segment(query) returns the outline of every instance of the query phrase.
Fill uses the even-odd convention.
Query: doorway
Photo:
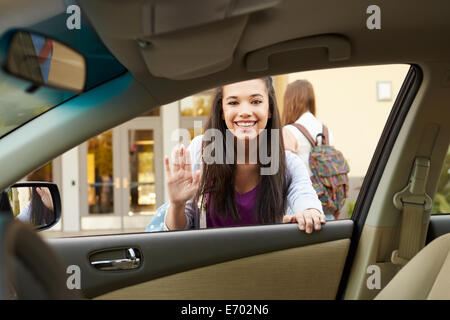
[[[159,116],[136,118],[101,134],[80,145],[80,192],[81,230],[143,230],[152,218],[156,208],[164,202],[164,182],[161,121]]]

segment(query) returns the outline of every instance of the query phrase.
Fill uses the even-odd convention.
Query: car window
[[[450,214],[450,147],[449,147],[439,178],[437,189],[433,201],[432,214]]]
[[[64,180],[65,154],[28,176],[28,179],[34,179],[33,175],[46,175],[62,186],[61,193],[71,193],[78,201],[78,210],[63,205],[62,222],[42,234],[49,237],[76,235],[154,231],[161,231],[163,227],[165,207],[169,198],[165,183],[164,164],[164,155],[170,155],[177,142],[173,138],[175,130],[185,129],[188,134],[188,141],[203,133],[205,124],[211,112],[215,87],[156,109],[90,139],[73,150],[79,174],[75,182],[79,185],[78,191],[63,189],[67,184]],[[307,80],[313,88],[316,106],[315,118],[329,129],[331,144],[341,152],[349,167],[347,196],[335,219],[350,219],[363,181],[382,131],[401,86],[410,67],[406,65],[381,65],[374,66],[342,68],[302,72],[273,76],[273,83],[281,119],[288,103],[284,98],[288,85],[299,80]],[[76,214],[78,223],[68,226],[65,222],[67,214]],[[291,126],[289,130],[295,138],[302,133]],[[303,162],[309,155],[296,154]],[[50,166],[54,169],[49,174]]]
[[[24,123],[41,114],[62,102],[74,96],[74,93],[46,88],[42,88],[31,94],[25,91],[27,88],[20,81],[0,71],[0,138]]]

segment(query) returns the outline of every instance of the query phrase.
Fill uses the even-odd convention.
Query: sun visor
[[[182,30],[192,27],[219,21],[232,17],[248,14],[275,6],[282,0],[188,0],[149,0],[142,3],[143,25],[147,34],[155,35]]]
[[[149,70],[154,76],[167,78],[175,80],[184,80],[203,76],[215,72],[220,71],[228,67],[233,62],[233,55],[246,24],[247,16],[241,16],[214,23],[181,31],[150,37],[142,37],[137,40],[141,51],[142,56]]]
[[[244,31],[248,18],[251,13],[270,8],[279,4],[283,0],[138,0],[134,1],[112,0],[99,0],[93,1],[79,0],[84,12],[89,16],[100,36],[118,41],[129,40],[136,41],[136,45],[150,73],[157,77],[162,77],[174,80],[184,80],[204,76],[210,73],[217,72],[225,69],[232,63],[235,50]]]
[[[253,12],[269,8],[281,2],[281,0],[194,0],[186,1],[168,0],[170,1],[146,3],[143,7],[143,26],[146,36],[141,37],[137,40],[140,47],[142,56],[149,70],[154,76],[167,78],[175,80],[184,80],[199,77],[225,69],[232,63],[234,52],[244,30],[248,15]]]

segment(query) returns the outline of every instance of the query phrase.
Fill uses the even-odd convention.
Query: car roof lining
[[[23,27],[30,26],[52,17],[62,12],[65,12],[65,4],[63,1],[47,0],[2,0],[0,3],[0,34],[2,34],[8,30],[12,26],[21,26]],[[27,7],[27,11],[23,9]],[[27,23],[24,25],[24,20]]]
[[[335,0],[315,1],[282,1],[275,7],[250,14],[234,51],[232,64],[222,63],[216,72],[213,67],[206,73],[190,74],[191,79],[172,79],[154,75],[147,66],[137,39],[145,37],[144,30],[138,28],[137,20],[142,22],[143,16],[138,14],[137,7],[151,1],[139,1],[133,6],[122,6],[120,2],[106,0],[92,1],[80,0],[80,5],[106,46],[131,73],[140,82],[151,91],[161,105],[173,101],[174,95],[178,98],[213,87],[241,79],[257,78],[265,74],[279,74],[310,69],[379,64],[408,63],[419,64],[424,61],[433,61],[448,60],[450,56],[450,41],[443,41],[443,35],[450,33],[450,26],[447,22],[450,5],[449,1],[439,1],[431,8],[426,2],[401,0],[382,4],[382,30],[368,30],[365,24],[367,4],[356,1],[343,2],[339,4],[341,10],[332,10],[335,6]],[[281,50],[271,58],[268,72],[250,72],[244,67],[247,54],[276,45],[284,46],[284,42],[316,36],[325,36],[330,34],[346,37],[351,44],[351,56],[345,61],[329,61],[325,49]],[[221,48],[217,44],[217,31],[225,27],[222,20],[205,25],[210,35],[202,38],[203,45],[189,51],[189,55],[202,54],[204,48],[216,47],[219,52]],[[179,64],[173,58],[158,61],[159,69],[169,69],[174,62],[179,69],[194,70],[198,67],[187,60]],[[186,44],[186,31],[176,31],[160,36],[171,39],[171,47],[177,40],[181,43]],[[122,20],[120,24],[121,32],[117,34],[111,26],[116,24],[116,15],[110,13],[120,9]],[[189,34],[205,29],[204,25],[189,29]],[[418,22],[416,29],[411,30],[411,16]],[[165,52],[164,48],[156,46],[155,51],[159,49]],[[439,30],[430,36],[430,30]],[[109,10],[102,10],[106,4]]]

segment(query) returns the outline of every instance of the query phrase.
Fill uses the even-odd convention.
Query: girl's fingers
[[[37,186],[36,191],[42,199],[43,196],[43,191],[38,187]]]
[[[190,186],[190,189],[194,192],[196,192],[198,190],[200,178],[200,172],[199,170],[194,173]]]
[[[178,171],[180,168],[180,162],[179,149],[177,148],[176,147],[173,151],[172,157],[173,161],[173,169],[174,173]]]
[[[284,215],[283,218],[282,222],[285,223],[290,223],[292,220],[292,216],[290,215]]]
[[[185,153],[185,170],[189,172],[190,173],[192,169],[191,166],[191,161],[190,154],[189,150],[186,150]]]
[[[166,174],[167,178],[170,178],[171,176],[171,172],[170,167],[169,160],[168,156],[165,156],[164,158],[164,162]]]
[[[181,145],[179,153],[179,158],[180,168],[181,170],[185,170],[185,154],[184,145]]]
[[[324,214],[323,214],[319,211],[315,209],[308,209],[306,210],[301,212],[297,212],[295,215],[300,230],[305,230],[306,233],[311,233],[315,230],[321,230],[322,226],[322,224],[326,223],[326,218]],[[285,217],[284,219],[283,217],[283,223],[284,221]]]
[[[305,223],[305,229],[306,233],[311,233],[313,230],[313,220],[310,214],[306,211],[305,211],[303,215]]]
[[[321,226],[320,215],[314,214],[313,213],[312,217],[314,225],[314,229],[316,230],[320,230],[321,228]]]
[[[308,209],[308,211],[310,211],[312,215],[317,221],[315,219],[315,224],[319,223],[321,224],[325,224],[326,222],[326,218],[325,214],[324,214],[316,209]],[[316,229],[318,230],[317,227]]]
[[[306,226],[306,220],[305,222],[304,215],[302,214],[296,214],[295,217],[297,221],[299,228],[299,230],[305,230]]]
[[[197,186],[199,184],[200,178],[200,170],[198,170],[194,173],[193,184],[195,186]]]
[[[47,188],[43,189],[42,187],[42,189],[38,187],[37,189],[36,187],[36,191],[43,201],[47,199],[45,198],[50,199],[51,197],[51,196]]]

